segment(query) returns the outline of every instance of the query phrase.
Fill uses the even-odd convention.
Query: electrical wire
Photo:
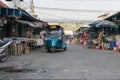
[[[74,11],[79,12],[104,12],[104,10],[84,10],[80,9],[82,10],[74,9],[68,9],[58,8],[54,8],[42,7],[35,6],[35,8],[42,9],[48,9],[49,11],[49,9],[62,11],[72,11],[76,12]],[[118,12],[118,10],[108,10],[108,12]]]

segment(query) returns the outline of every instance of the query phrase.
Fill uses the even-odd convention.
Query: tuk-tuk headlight
[[[45,38],[45,40],[48,40],[48,38]]]
[[[63,37],[59,37],[59,40],[63,39],[61,38]]]

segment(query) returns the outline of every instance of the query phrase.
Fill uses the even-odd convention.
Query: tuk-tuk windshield
[[[53,30],[49,32],[49,35],[52,36],[61,36],[62,35],[60,30]]]

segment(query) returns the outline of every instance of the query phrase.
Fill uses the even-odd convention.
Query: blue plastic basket
[[[116,41],[110,41],[110,49],[114,49],[112,48],[116,47]]]

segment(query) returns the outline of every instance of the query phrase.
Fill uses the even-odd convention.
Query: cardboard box
[[[29,54],[30,53],[30,49],[31,48],[27,47],[25,49],[25,54]]]

